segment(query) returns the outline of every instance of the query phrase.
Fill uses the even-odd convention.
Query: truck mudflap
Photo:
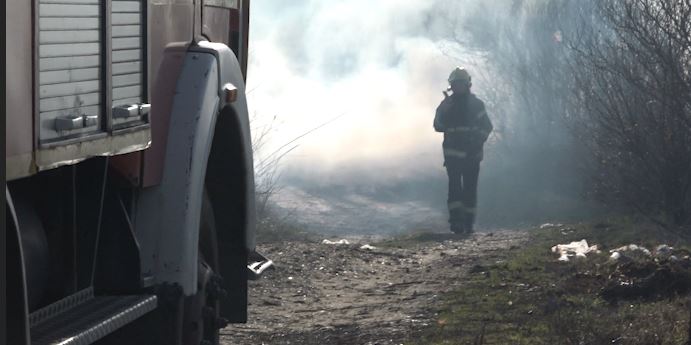
[[[248,271],[248,280],[256,280],[260,278],[267,269],[274,269],[275,267],[273,261],[267,258],[262,254],[256,251],[254,251],[249,254],[248,260],[249,264],[247,265]]]

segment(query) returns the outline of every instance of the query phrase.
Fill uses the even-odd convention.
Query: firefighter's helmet
[[[465,68],[461,67],[456,67],[451,73],[448,79],[448,82],[451,83],[458,80],[463,81],[467,83],[471,83],[471,77],[467,70]]]

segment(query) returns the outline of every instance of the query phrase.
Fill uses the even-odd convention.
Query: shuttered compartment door
[[[136,105],[143,103],[143,73],[144,69],[143,58],[143,18],[142,1],[120,0],[112,0],[112,107]],[[127,126],[123,124],[141,120],[138,116],[134,118],[120,118],[114,115],[113,123],[114,128]]]
[[[101,105],[102,95],[102,68],[101,64],[102,40],[102,8],[99,0],[39,0],[38,13],[39,18],[38,57],[39,72],[38,79],[38,102],[40,126],[40,140],[43,142],[100,131],[101,127],[103,109]]]

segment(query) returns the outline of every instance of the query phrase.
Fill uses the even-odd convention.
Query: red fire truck
[[[247,280],[253,273],[247,266],[257,255],[254,251],[254,172],[245,90],[250,0],[7,0],[6,5],[6,168],[7,290],[8,344],[216,344],[219,340],[218,330],[228,322],[245,322],[247,315]]]

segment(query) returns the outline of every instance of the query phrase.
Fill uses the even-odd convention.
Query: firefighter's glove
[[[448,112],[452,109],[453,105],[453,101],[452,98],[448,97],[446,97],[441,103],[439,107],[439,111],[443,113],[447,113]]]

